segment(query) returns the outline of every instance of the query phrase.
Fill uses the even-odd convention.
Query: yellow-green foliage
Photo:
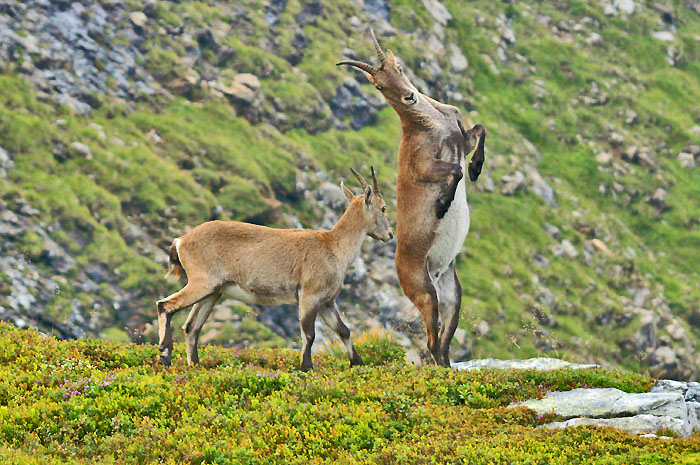
[[[538,425],[554,419],[523,408],[507,409],[510,402],[540,396],[549,390],[591,386],[619,388],[629,392],[647,391],[653,380],[626,372],[605,370],[526,372],[494,370],[463,372],[434,367],[413,367],[394,357],[403,351],[391,349],[387,339],[372,336],[357,345],[361,356],[379,363],[350,369],[344,356],[322,355],[315,357],[316,369],[306,374],[297,370],[298,352],[287,349],[231,350],[210,346],[202,348],[202,367],[188,368],[180,357],[169,370],[159,365],[157,346],[112,343],[94,340],[64,342],[0,323],[0,464],[95,463],[281,464],[340,463],[586,464],[673,463],[700,454],[699,439],[649,440],[610,429],[588,427],[556,431],[536,429]],[[185,348],[176,345],[176,354]]]

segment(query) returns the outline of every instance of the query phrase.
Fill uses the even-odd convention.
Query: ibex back
[[[188,233],[175,239],[171,247],[169,273],[178,276],[184,271],[187,277],[187,284],[183,289],[157,303],[161,359],[163,364],[170,365],[173,345],[172,340],[171,318],[178,310],[194,305],[183,327],[186,338],[188,363],[198,363],[197,341],[203,325],[209,316],[217,300],[224,294],[248,304],[270,305],[275,304],[298,304],[303,345],[301,361],[301,368],[306,371],[312,367],[311,348],[315,336],[314,325],[317,314],[336,332],[346,346],[352,365],[362,364],[362,360],[354,348],[349,330],[340,317],[335,303],[348,268],[358,255],[365,234],[385,242],[394,236],[385,213],[386,205],[380,192],[376,176],[372,168],[373,186],[368,185],[364,178],[353,170],[363,189],[363,195],[355,196],[345,185],[341,186],[350,204],[344,214],[331,231],[277,229],[232,221],[211,221],[198,226]]]
[[[467,124],[472,129],[466,130],[461,114],[456,107],[440,103],[421,93],[411,84],[391,50],[383,51],[372,32],[374,46],[381,63],[379,68],[357,61],[343,61],[338,65],[349,65],[361,69],[369,80],[384,96],[400,117],[402,128],[402,135],[398,155],[397,202],[397,246],[395,260],[400,284],[407,297],[420,309],[426,328],[428,349],[434,362],[449,367],[449,346],[458,323],[462,292],[455,268],[455,259],[461,249],[469,228],[469,213],[463,176],[467,155],[476,148],[468,169],[470,179],[475,182],[480,173],[484,159],[484,145],[486,132],[483,126]],[[442,319],[438,334],[438,316]]]

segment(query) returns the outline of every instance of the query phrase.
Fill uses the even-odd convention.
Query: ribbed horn
[[[370,28],[371,37],[377,54],[382,64],[384,64],[387,60],[387,59],[378,42],[374,33],[373,29]]]
[[[373,180],[373,187],[374,193],[379,194],[380,192],[379,186],[375,171],[372,165],[371,168],[371,172]]]
[[[377,69],[370,65],[359,61],[350,60],[348,61],[343,61],[336,64],[336,66],[345,65],[353,66],[358,68],[370,74],[370,75],[374,75],[377,71]]]
[[[351,167],[350,168],[351,171],[358,180],[360,183],[363,190],[365,190],[368,185],[367,181],[357,172]]]

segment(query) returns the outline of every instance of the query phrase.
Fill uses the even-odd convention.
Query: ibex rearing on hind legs
[[[469,226],[469,213],[463,176],[467,155],[476,148],[468,169],[470,179],[475,182],[480,173],[484,159],[485,128],[478,124],[467,130],[459,110],[453,106],[440,103],[422,94],[411,84],[391,51],[384,52],[371,31],[373,43],[380,61],[379,68],[357,61],[343,61],[337,65],[349,65],[361,69],[375,88],[381,92],[401,118],[402,134],[398,155],[397,210],[397,246],[395,260],[400,285],[405,293],[421,312],[426,328],[428,349],[435,363],[450,367],[449,346],[458,323],[462,292],[455,268],[455,260],[466,238]],[[438,315],[442,321],[438,330]]]

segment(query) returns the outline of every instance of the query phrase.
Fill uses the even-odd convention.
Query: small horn
[[[378,70],[372,66],[368,64],[352,60],[347,61],[343,61],[336,64],[336,66],[345,65],[356,67],[370,74],[370,75],[374,75]]]
[[[371,168],[371,172],[373,180],[373,187],[374,193],[379,194],[380,192],[379,186],[375,171],[372,165]]]
[[[377,54],[382,64],[383,65],[387,60],[387,59],[378,42],[372,28],[370,28],[371,37]]]
[[[363,190],[367,187],[368,187],[368,184],[366,180],[357,172],[351,167],[350,169],[351,171],[358,180],[360,183]]]

